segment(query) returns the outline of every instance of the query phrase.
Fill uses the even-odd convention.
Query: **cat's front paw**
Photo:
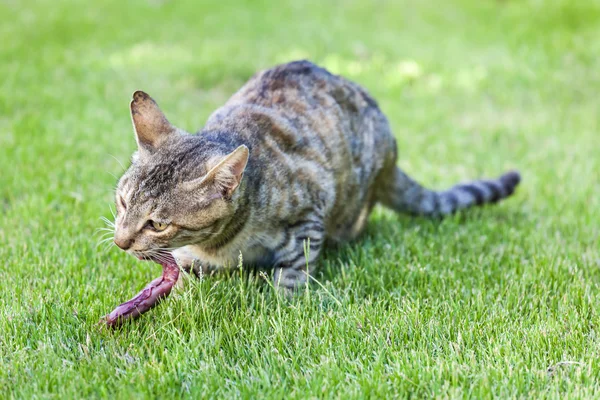
[[[273,278],[274,285],[277,290],[287,298],[293,298],[305,292],[308,279],[308,272],[304,270],[296,270],[288,268],[276,268]]]

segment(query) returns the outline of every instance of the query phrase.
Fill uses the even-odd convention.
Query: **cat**
[[[130,108],[138,148],[128,169],[119,181],[116,193],[117,214],[114,241],[120,248],[142,259],[159,259],[170,251],[182,270],[199,274],[236,265],[241,251],[245,263],[274,268],[273,279],[276,286],[290,292],[306,283],[315,266],[325,242],[339,243],[356,239],[364,229],[373,207],[378,203],[398,212],[431,217],[441,217],[472,206],[496,202],[511,195],[520,181],[520,174],[514,170],[492,180],[480,180],[457,185],[445,191],[434,191],[424,188],[397,167],[397,145],[387,120],[375,101],[363,88],[308,61],[294,61],[257,73],[219,109],[210,116],[204,128],[196,134],[189,134],[171,124],[151,97],[140,90],[134,93]]]

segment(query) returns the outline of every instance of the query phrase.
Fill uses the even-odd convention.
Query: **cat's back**
[[[232,96],[226,105],[252,104],[274,110],[291,121],[298,128],[304,131],[302,124],[323,117],[334,121],[356,118],[364,118],[364,114],[369,112],[380,114],[378,105],[366,91],[359,86],[344,78],[333,74],[309,61],[303,60],[280,65],[257,73],[236,93]],[[323,129],[310,127],[313,133],[327,133],[331,131],[331,126]],[[346,134],[352,134],[349,130]]]
[[[210,117],[205,129],[209,130],[235,132],[251,151],[250,166],[259,164],[262,182],[269,182],[276,187],[273,192],[282,193],[287,192],[278,186],[284,183],[297,188],[293,193],[303,193],[314,200],[300,199],[289,201],[290,205],[314,202],[315,198],[329,198],[327,208],[331,231],[346,231],[371,196],[372,187],[378,173],[386,162],[395,157],[395,141],[389,131],[387,121],[377,104],[363,88],[308,61],[295,61],[258,72],[221,108]],[[292,195],[281,198],[293,199]]]
[[[298,153],[304,157],[323,159],[327,166],[336,170],[370,164],[373,145],[385,153],[396,145],[387,128],[387,121],[373,98],[360,86],[342,77],[333,74],[309,61],[302,60],[280,65],[257,73],[229,99],[225,105],[214,113],[208,121],[207,128],[217,127],[240,131],[252,142],[263,142],[266,136],[272,138],[289,156]]]

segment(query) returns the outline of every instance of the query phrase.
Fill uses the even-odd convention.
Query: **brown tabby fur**
[[[512,194],[520,179],[518,173],[510,172],[495,180],[476,181],[439,192],[427,190],[405,175],[396,165],[397,149],[386,118],[364,89],[307,61],[299,61],[278,66],[256,74],[221,108],[214,112],[201,132],[192,136],[171,125],[153,100],[144,92],[136,92],[131,105],[132,117],[139,149],[118,185],[115,242],[122,248],[142,258],[157,257],[171,250],[182,268],[189,270],[193,262],[204,270],[235,265],[241,252],[246,263],[275,267],[274,279],[277,286],[293,289],[307,280],[307,270],[312,271],[325,241],[344,242],[356,238],[363,230],[373,207],[378,202],[397,211],[420,215],[441,216],[469,206],[498,201]],[[159,231],[148,220],[167,224],[166,229]],[[306,255],[304,246],[309,243],[310,251]]]

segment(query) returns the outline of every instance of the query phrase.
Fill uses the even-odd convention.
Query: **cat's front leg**
[[[293,292],[306,283],[315,266],[323,244],[325,232],[324,226],[321,220],[316,218],[305,220],[288,227],[284,239],[275,251],[275,260],[274,283],[276,287],[284,289],[289,293]]]

